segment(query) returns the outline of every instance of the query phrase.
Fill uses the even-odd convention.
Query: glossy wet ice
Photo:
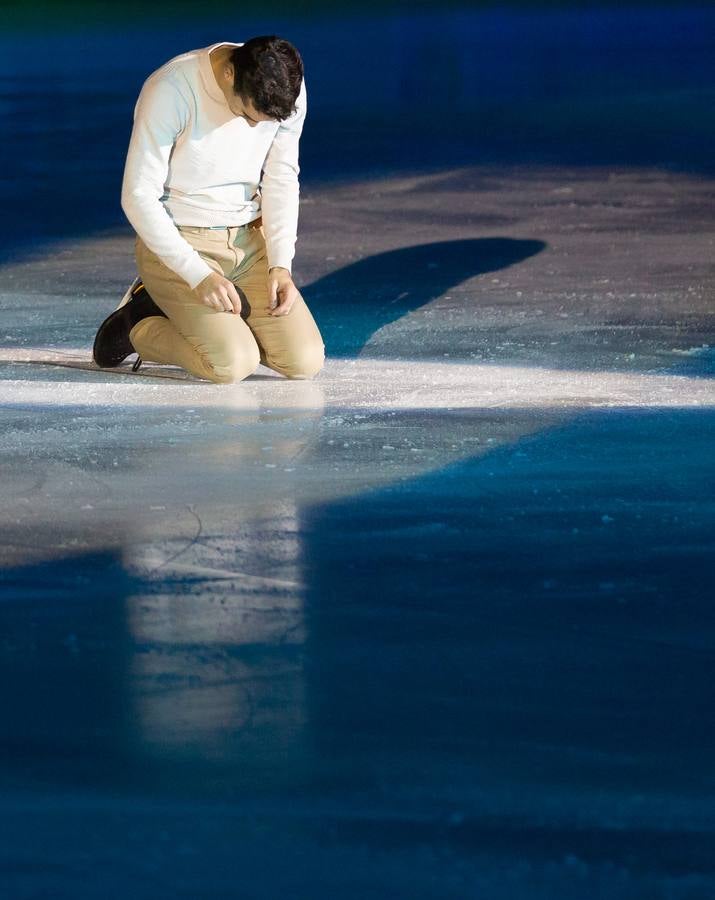
[[[4,810],[0,870],[13,897],[152,897],[669,898],[705,900],[715,891],[711,792],[715,744],[712,717],[713,356],[712,177],[699,162],[687,171],[646,163],[465,162],[459,146],[445,166],[305,180],[296,277],[326,339],[327,365],[313,381],[289,381],[262,367],[240,385],[214,386],[150,364],[138,375],[87,368],[94,332],[133,276],[131,235],[121,226],[20,242],[0,269],[2,536],[0,680]]]

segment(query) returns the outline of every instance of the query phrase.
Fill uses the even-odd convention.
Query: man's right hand
[[[199,302],[218,311],[226,311],[240,314],[241,308],[241,301],[235,285],[229,280],[216,272],[212,272],[194,288],[194,292]]]

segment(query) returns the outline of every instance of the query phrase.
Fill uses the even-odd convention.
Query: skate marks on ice
[[[59,368],[121,376],[154,377],[176,381],[200,383],[199,380],[179,368],[144,361],[137,371],[132,370],[134,359],[114,368],[101,368],[92,360],[91,351],[63,351],[52,348],[42,349],[31,348],[20,352],[16,350],[9,354],[5,351],[0,358],[0,364]]]

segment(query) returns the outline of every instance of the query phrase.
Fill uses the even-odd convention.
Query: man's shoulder
[[[201,49],[185,52],[170,59],[158,68],[151,72],[144,82],[145,85],[163,83],[174,85],[175,87],[196,81],[199,77],[200,67],[200,59]]]
[[[195,108],[200,88],[200,50],[192,50],[173,57],[149,74],[142,86],[137,104],[137,109],[158,107],[176,109],[179,113],[182,122],[191,114],[191,110]]]

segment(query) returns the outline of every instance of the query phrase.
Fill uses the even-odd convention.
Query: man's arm
[[[281,123],[264,162],[261,184],[262,215],[269,268],[280,267],[290,273],[295,250],[299,205],[299,141],[307,109],[306,89],[304,81],[296,102],[296,112]]]
[[[143,86],[135,107],[134,122],[123,178],[121,205],[130,223],[147,247],[193,288],[213,273],[212,269],[180,234],[160,200],[163,195],[171,151],[176,139],[188,122],[188,106],[178,90],[167,79],[149,80]]]

